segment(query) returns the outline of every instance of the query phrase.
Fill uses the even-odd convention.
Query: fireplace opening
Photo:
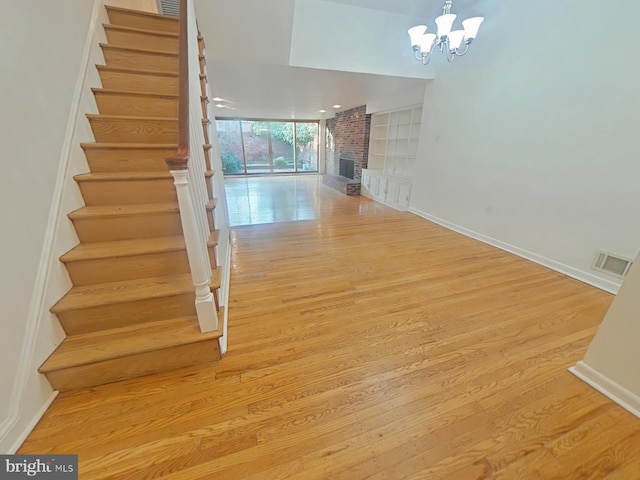
[[[354,160],[343,158],[339,158],[339,175],[350,179],[354,179],[354,168],[355,164]]]

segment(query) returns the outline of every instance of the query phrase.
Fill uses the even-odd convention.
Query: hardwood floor
[[[81,479],[349,479],[634,479],[640,476],[640,421],[570,374],[566,368],[581,359],[613,296],[540,266],[452,232],[407,213],[395,212],[361,197],[343,197],[321,186],[316,189],[318,219],[235,227],[230,304],[229,351],[217,366],[187,369],[60,395],[22,447],[21,453],[78,453]]]
[[[322,176],[313,174],[285,175],[266,177],[234,177],[226,179],[226,189],[227,201],[231,226],[251,225],[280,222],[317,219],[334,213],[334,205],[343,195],[322,185]],[[374,205],[366,208],[375,209]]]

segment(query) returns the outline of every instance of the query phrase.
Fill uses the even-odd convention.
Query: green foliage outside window
[[[222,165],[223,172],[226,174],[241,173],[243,170],[242,162],[235,154],[231,153],[221,155]]]
[[[216,120],[223,171],[225,175],[249,173],[284,172],[306,171],[311,172],[317,171],[318,155],[318,138],[319,124],[314,122],[272,121],[230,120]]]
[[[251,128],[251,132],[256,135],[265,136],[269,135],[269,126],[271,132],[272,138],[291,145],[294,145],[294,124],[291,122],[261,122],[257,121],[252,123]],[[313,123],[309,124],[303,123],[297,123],[296,134],[296,143],[299,145],[306,145],[314,141],[317,131],[317,124]]]

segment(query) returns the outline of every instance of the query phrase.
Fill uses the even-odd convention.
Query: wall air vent
[[[599,251],[592,266],[593,269],[605,272],[612,275],[622,278],[626,276],[633,262],[629,259],[612,254],[607,252]]]
[[[160,14],[174,16],[179,16],[179,0],[158,0],[158,10]]]

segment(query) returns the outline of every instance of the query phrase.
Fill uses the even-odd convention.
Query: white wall
[[[65,336],[49,309],[70,287],[67,273],[56,258],[76,244],[77,240],[65,213],[83,204],[78,191],[67,173],[87,171],[79,141],[93,138],[82,114],[75,115],[80,103],[90,111],[96,106],[85,96],[82,101],[78,97],[89,51],[86,47],[92,21],[99,11],[96,3],[84,0],[66,0],[62,2],[43,2],[39,0],[8,2],[0,20],[0,59],[6,70],[2,78],[0,122],[3,133],[3,153],[7,172],[0,180],[0,201],[3,225],[0,283],[0,302],[2,306],[0,347],[0,452],[10,452],[15,450],[53,397],[52,389],[36,369]]]
[[[413,59],[413,54],[407,32],[408,28],[420,23],[423,19],[387,12],[319,0],[296,0],[294,13],[289,64],[293,66],[343,71],[418,78],[431,78],[432,74],[430,67],[425,67]]]
[[[636,20],[640,15],[640,2],[583,0],[520,2],[483,2],[491,11],[468,55],[450,64],[435,58],[436,78],[427,88],[418,164],[411,205],[412,210],[489,241],[503,242],[502,246],[614,292],[620,281],[589,269],[598,248],[634,259],[640,245],[640,146],[637,129],[640,124],[640,99],[638,83],[640,58],[630,52],[636,43]],[[614,35],[604,31],[606,15],[617,11]]]
[[[408,87],[406,85],[394,92],[390,92],[389,95],[378,97],[367,103],[367,113],[373,114],[410,107],[423,103],[425,92],[425,85],[430,83],[432,80],[425,80],[425,84],[421,85],[417,85]]]
[[[288,65],[291,37],[291,27],[295,0],[196,0],[195,4],[198,14],[199,27],[205,38],[208,62],[221,60],[239,62],[254,62],[266,64]]]
[[[640,311],[640,255],[639,255],[610,307],[583,360],[572,369],[575,374],[618,403],[640,417],[640,377],[638,373],[640,366],[640,350],[637,345],[640,334],[640,323],[637,318]]]

